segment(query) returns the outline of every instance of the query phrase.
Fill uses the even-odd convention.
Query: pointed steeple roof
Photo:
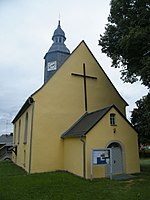
[[[65,34],[63,30],[61,28],[60,23],[60,19],[58,22],[58,26],[56,30],[54,32],[52,39],[54,41],[56,37],[63,37],[65,42],[66,39]]]
[[[65,53],[70,53],[69,49],[68,49],[64,43],[66,39],[65,34],[61,27],[60,23],[60,19],[58,22],[58,26],[54,32],[54,33],[52,37],[53,42],[54,41],[48,52],[48,53],[51,52],[55,52],[57,51]]]

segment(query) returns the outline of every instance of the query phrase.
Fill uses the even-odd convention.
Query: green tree
[[[112,67],[119,68],[121,69],[121,78],[124,82],[128,82],[132,83],[140,79],[144,85],[150,88],[150,0],[111,0],[110,6],[111,6],[110,10],[110,14],[108,18],[108,24],[106,25],[104,35],[100,35],[99,45],[102,46],[102,52],[108,54],[106,55],[112,59]]]
[[[137,108],[135,108],[132,112],[131,118],[131,122],[139,134],[139,142],[143,144],[150,143],[150,93],[147,93],[149,94],[136,102]]]

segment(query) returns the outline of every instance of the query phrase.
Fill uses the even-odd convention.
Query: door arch
[[[117,142],[114,142],[110,143],[107,147],[107,148],[111,148],[112,150],[112,173],[113,175],[118,174],[122,174],[123,172],[123,151],[121,145]],[[106,176],[109,176],[110,174],[110,167],[108,164],[106,171]]]

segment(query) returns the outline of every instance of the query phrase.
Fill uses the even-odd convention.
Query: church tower
[[[69,50],[64,43],[66,39],[64,31],[61,28],[60,23],[60,19],[58,22],[58,26],[54,33],[52,37],[53,43],[52,45],[44,57],[45,61],[44,76],[44,84],[50,79],[64,62],[70,54],[70,52]]]

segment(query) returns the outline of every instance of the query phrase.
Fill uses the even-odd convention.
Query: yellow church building
[[[60,25],[60,20],[58,26],[54,32],[52,39],[53,43],[45,56],[44,78],[44,82],[43,86],[29,97],[26,101],[13,120],[14,128],[14,150],[12,158],[13,162],[25,169],[29,173],[47,172],[59,170],[67,171],[87,179],[90,178],[91,154],[92,149],[112,149],[112,174],[128,174],[140,172],[138,151],[137,134],[130,123],[126,118],[126,110],[127,103],[120,95],[84,41],[79,44],[71,54],[64,42],[66,39],[65,34]],[[110,165],[93,166],[93,178],[108,177],[110,174]]]

